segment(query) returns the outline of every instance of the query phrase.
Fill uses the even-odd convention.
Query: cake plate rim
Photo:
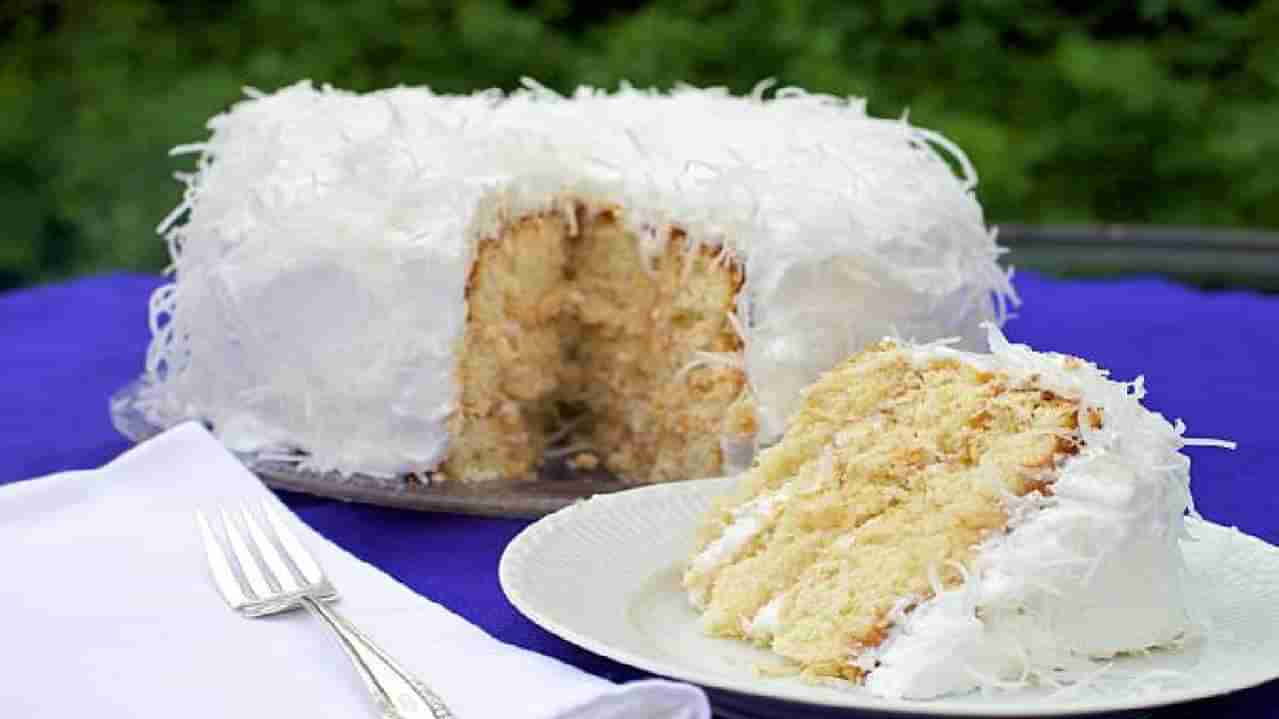
[[[625,490],[637,486],[612,478],[603,471],[579,472],[560,462],[544,466],[537,479],[501,480],[482,482],[428,481],[406,477],[380,477],[358,474],[344,476],[334,472],[324,473],[303,469],[295,462],[262,458],[254,452],[231,452],[269,487],[331,499],[414,511],[449,513],[502,518],[537,519],[592,496]],[[153,420],[140,406],[140,394],[148,379],[142,375],[127,383],[109,397],[109,409],[112,426],[125,438],[136,443],[144,442],[170,428]]]

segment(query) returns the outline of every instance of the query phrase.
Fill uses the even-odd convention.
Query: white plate
[[[1187,561],[1196,577],[1200,605],[1213,626],[1212,639],[1178,650],[1118,659],[1092,684],[1063,691],[1036,689],[948,697],[925,702],[879,698],[859,688],[843,689],[810,685],[794,678],[758,679],[755,666],[777,662],[772,655],[741,642],[705,637],[697,629],[697,617],[680,587],[681,564],[693,545],[695,525],[712,498],[731,486],[731,478],[651,486],[598,497],[570,506],[529,526],[508,545],[500,564],[500,582],[507,597],[520,612],[545,629],[587,650],[654,673],[703,685],[724,716],[834,717],[851,710],[960,716],[1065,715],[1147,708],[1215,695],[1254,686],[1279,676],[1279,549],[1234,530],[1205,522],[1193,522],[1190,530],[1198,541],[1186,543]],[[1173,670],[1177,673],[1151,674],[1149,670]]]

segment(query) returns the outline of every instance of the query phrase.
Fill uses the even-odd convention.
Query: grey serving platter
[[[416,477],[389,478],[308,471],[293,462],[260,458],[251,453],[236,453],[246,466],[272,488],[355,502],[429,512],[442,512],[501,517],[538,518],[593,495],[618,491],[636,486],[618,480],[603,470],[581,471],[573,469],[563,460],[546,461],[535,479],[470,483],[432,481]],[[114,428],[132,441],[141,442],[167,429],[150,420],[139,408],[137,402],[142,382],[139,378],[119,390],[110,398],[110,412]]]

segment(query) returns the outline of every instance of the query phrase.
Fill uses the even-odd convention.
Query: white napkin
[[[348,719],[377,716],[365,689],[327,628],[303,611],[248,621],[230,611],[211,584],[192,512],[224,502],[276,499],[199,425],[188,423],[132,450],[99,470],[63,473],[0,488],[0,718],[91,717],[95,719],[325,717]],[[279,505],[343,596],[338,608],[445,699],[460,719],[514,718],[628,718],[706,719],[711,715],[705,695],[697,687],[655,679],[619,686],[555,660],[499,642],[445,608],[418,595],[314,533]]]

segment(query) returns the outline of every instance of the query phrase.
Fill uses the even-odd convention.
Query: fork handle
[[[335,632],[342,647],[355,666],[374,699],[383,719],[456,719],[454,715],[439,696],[413,677],[340,613],[322,601],[305,595],[300,601],[310,612],[322,620]]]

